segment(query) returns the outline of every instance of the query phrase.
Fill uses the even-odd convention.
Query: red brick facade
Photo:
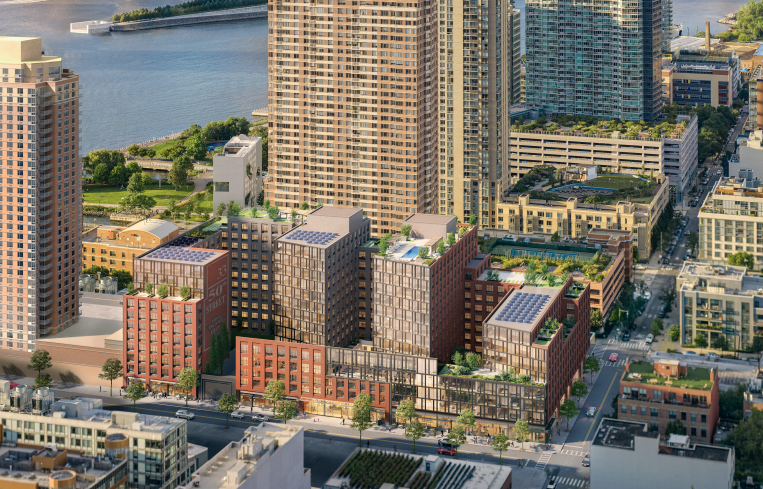
[[[371,395],[372,405],[380,414],[383,410],[385,420],[389,420],[390,406],[390,394],[389,383],[370,382],[359,379],[338,378],[329,376],[327,370],[326,348],[322,346],[284,341],[236,337],[236,353],[238,361],[236,367],[236,389],[240,391],[243,398],[250,397],[256,398],[264,396],[266,384],[276,379],[284,383],[286,397],[298,401],[297,409],[304,412],[314,412],[310,407],[310,402],[323,401],[326,406],[337,406],[333,409],[349,408],[359,393]]]

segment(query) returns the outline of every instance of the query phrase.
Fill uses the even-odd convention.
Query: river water
[[[82,153],[99,148],[117,148],[179,131],[194,123],[203,124],[233,116],[251,116],[251,110],[267,106],[267,19],[260,19],[101,35],[70,34],[69,23],[110,18],[114,13],[178,3],[182,0],[119,0],[107,2],[100,0],[0,0],[0,36],[41,36],[46,54],[61,56],[65,67],[79,73],[82,86]],[[703,31],[705,19],[711,21],[711,30],[725,30],[724,26],[714,23],[726,14],[737,10],[744,0],[674,0],[674,23],[682,22],[692,33],[698,24]],[[515,6],[523,10],[525,0],[518,0]]]

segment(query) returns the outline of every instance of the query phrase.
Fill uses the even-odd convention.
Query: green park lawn
[[[631,188],[644,183],[643,181],[635,177],[601,175],[595,179],[584,183],[585,186],[604,188],[611,188],[619,190]]]
[[[126,189],[121,189],[117,186],[93,184],[83,186],[84,203],[99,204],[99,196],[103,196],[100,200],[100,204],[119,204],[122,197],[124,197],[127,193]],[[145,195],[155,198],[158,206],[166,206],[170,200],[179,201],[189,195],[194,189],[194,184],[191,183],[176,191],[173,187],[164,183],[159,190],[158,186],[152,185],[146,189]]]
[[[156,150],[157,154],[162,150],[166,148],[168,148],[174,145],[176,140],[177,139],[171,139],[173,140],[166,141],[150,147],[155,150]]]

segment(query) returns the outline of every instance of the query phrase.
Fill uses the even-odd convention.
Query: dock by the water
[[[99,34],[110,32],[122,32],[197,24],[204,23],[230,21],[261,18],[267,18],[267,4],[258,6],[240,8],[163,18],[151,19],[132,22],[124,22],[116,23],[109,21],[87,21],[70,24],[70,33]]]

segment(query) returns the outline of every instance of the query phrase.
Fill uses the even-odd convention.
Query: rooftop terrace
[[[707,368],[695,367],[688,367],[685,376],[679,379],[674,378],[660,377],[655,373],[653,364],[645,361],[629,364],[629,370],[623,373],[622,381],[634,383],[677,387],[689,389],[711,391],[713,383],[710,376],[710,372]]]

